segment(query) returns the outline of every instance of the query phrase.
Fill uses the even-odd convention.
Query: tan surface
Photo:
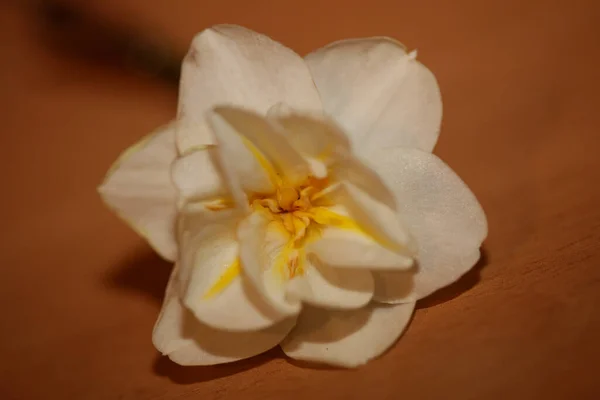
[[[105,17],[161,32],[184,50],[195,31],[217,22],[234,22],[265,32],[303,53],[333,40],[351,36],[390,35],[419,50],[419,57],[438,75],[445,104],[443,134],[436,150],[468,183],[481,201],[489,216],[490,234],[485,246],[485,262],[460,282],[422,302],[405,337],[384,357],[356,371],[316,370],[286,360],[278,349],[246,362],[209,368],[181,368],[158,356],[149,340],[170,266],[158,260],[140,239],[102,206],[94,188],[119,152],[151,129],[167,121],[175,113],[175,91],[152,80],[64,58],[44,45],[29,15],[13,6],[0,5],[1,46],[0,85],[2,170],[1,239],[0,398],[5,399],[495,399],[600,399],[600,383],[596,382],[600,357],[600,172],[598,43],[600,7],[596,1],[350,1],[305,0],[298,9],[283,1],[178,1],[175,6],[141,0],[80,1]]]

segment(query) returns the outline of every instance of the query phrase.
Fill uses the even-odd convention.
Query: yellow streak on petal
[[[304,248],[302,248],[297,251],[295,270],[293,271],[294,275],[292,276],[300,276],[304,275],[305,271],[306,252]]]
[[[225,271],[219,278],[208,290],[203,297],[203,299],[208,299],[213,297],[225,289],[235,278],[239,276],[241,271],[240,260],[238,257],[233,263],[229,265]]]
[[[244,145],[249,149],[252,154],[256,159],[261,167],[265,170],[271,182],[275,186],[282,186],[282,180],[278,173],[273,165],[254,144],[247,139],[246,138],[242,138]]]
[[[218,198],[214,200],[206,203],[205,205],[206,209],[207,209],[211,211],[221,211],[227,209],[233,208],[234,204],[234,202],[230,199],[220,198]]]
[[[337,228],[357,231],[363,233],[364,232],[357,222],[349,217],[336,213],[323,207],[313,207],[312,209],[306,212],[297,211],[296,215],[300,217],[305,216],[311,219],[315,222],[322,225],[337,227]]]
[[[382,246],[393,251],[397,251],[397,245],[384,237],[378,235],[374,235],[363,228],[356,221],[349,217],[337,213],[323,207],[313,207],[309,212],[303,213],[296,213],[300,216],[305,214],[315,222],[322,225],[353,231],[366,236],[370,238]]]
[[[274,261],[274,270],[279,276],[283,282],[291,278],[290,274],[289,265],[291,259],[295,252],[292,241],[284,246],[277,256]]]

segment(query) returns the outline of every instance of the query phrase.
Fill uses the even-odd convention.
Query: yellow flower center
[[[280,252],[275,261],[275,266],[284,280],[290,279],[304,273],[305,253],[303,248],[307,241],[318,236],[320,227],[312,222],[310,210],[314,208],[311,196],[319,192],[328,185],[327,180],[308,179],[306,184],[295,187],[283,184],[279,184],[274,194],[266,195],[257,195],[250,198],[250,204],[255,210],[265,212],[271,220],[269,228],[284,234],[287,238],[287,242]]]

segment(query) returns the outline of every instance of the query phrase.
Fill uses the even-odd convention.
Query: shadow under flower
[[[209,366],[181,366],[172,361],[167,357],[159,354],[155,359],[152,370],[156,375],[166,377],[178,384],[191,384],[204,382],[222,378],[249,370],[260,366],[274,359],[283,357],[280,349],[276,347],[262,354],[249,358],[225,364]]]
[[[167,283],[173,267],[173,264],[164,260],[148,247],[143,247],[136,250],[126,258],[107,274],[105,282],[109,288],[126,291],[135,292],[150,298],[160,305],[163,300]]]
[[[471,269],[455,282],[435,292],[429,296],[417,302],[416,309],[420,309],[432,307],[451,300],[468,291],[480,282],[482,269],[489,264],[489,257],[485,248],[481,248],[481,255],[479,261]]]

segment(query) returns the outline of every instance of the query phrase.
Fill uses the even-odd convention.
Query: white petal
[[[217,154],[217,164],[225,179],[232,196],[238,207],[249,211],[247,193],[274,193],[275,187],[272,178],[272,166],[257,149],[243,139],[232,125],[218,114],[210,112],[207,118],[218,143]]]
[[[180,365],[210,365],[230,362],[254,356],[270,349],[278,344],[288,333],[294,325],[295,319],[288,319],[261,331],[247,332],[231,332],[214,329],[199,322],[189,310],[182,306],[176,291],[176,285],[177,265],[173,271],[166,292],[162,308],[154,328],[152,340],[154,345],[161,353]]]
[[[395,198],[391,190],[387,187],[376,173],[354,157],[349,156],[338,160],[329,168],[329,176],[332,182],[347,182],[360,189],[371,197],[392,210],[395,210],[396,206]]]
[[[283,132],[295,148],[302,153],[307,156],[323,162],[327,165],[331,164],[338,156],[348,154],[351,150],[349,140],[340,128],[332,120],[320,113],[307,113],[303,110],[299,112],[294,111],[286,105],[278,104],[271,108],[268,115],[270,120],[274,121],[283,128]]]
[[[246,144],[255,150],[251,152],[255,156],[260,155],[259,159],[265,158],[261,165],[263,169],[267,168],[272,181],[276,183],[283,178],[285,183],[295,186],[305,182],[310,172],[309,167],[302,155],[295,150],[282,133],[278,131],[282,129],[260,115],[240,108],[228,107],[216,107],[210,116],[211,120],[216,119],[223,120],[214,122],[214,126],[221,126],[224,122],[232,129],[225,129],[219,132],[219,136],[224,135],[228,132],[234,131],[240,136],[247,140]]]
[[[357,310],[335,311],[306,307],[301,314],[294,329],[281,344],[283,351],[292,358],[300,360],[319,362],[344,367],[355,367],[363,364],[380,355],[393,345],[400,336],[409,322],[414,308],[414,303],[395,305],[377,305],[372,303],[368,306]]]
[[[404,281],[408,276],[400,274],[390,274],[376,275],[376,281],[380,290],[376,291],[376,298],[385,301],[395,302],[417,300],[457,280],[475,264],[479,257],[479,248],[487,235],[487,221],[483,210],[473,194],[466,185],[450,168],[434,155],[417,150],[401,149],[391,149],[378,151],[372,159],[375,169],[395,192],[398,203],[399,215],[418,243],[417,271],[414,277],[414,288],[408,295]]]
[[[403,147],[416,148],[426,151],[432,151],[438,137],[442,115],[442,107],[440,91],[434,75],[424,66],[415,59],[415,53],[408,54],[402,45],[388,38],[367,38],[341,41],[331,44],[308,55],[306,59],[322,99],[324,110],[334,117],[350,135],[359,154],[368,154],[369,148]]]
[[[285,254],[285,247],[288,242],[289,238],[282,233],[278,227],[273,225],[269,219],[264,213],[255,211],[241,222],[238,227],[237,236],[240,243],[240,255],[244,272],[255,287],[262,295],[266,302],[280,313],[284,315],[295,315],[299,312],[301,305],[300,301],[287,299],[285,290],[287,279],[282,274],[280,263],[288,261],[282,258]]]
[[[281,104],[270,109],[269,118],[282,127],[284,133],[290,142],[304,155],[314,163],[321,163],[328,168],[328,177],[332,183],[344,181],[348,181],[368,193],[379,201],[391,208],[395,208],[395,200],[392,193],[383,183],[377,174],[353,156],[349,141],[345,133],[333,121],[322,115],[295,112]]]
[[[286,289],[289,296],[315,306],[334,309],[353,309],[362,307],[369,303],[373,295],[374,283],[371,272],[367,270],[355,269],[345,269],[333,268],[315,260],[308,260],[304,275],[292,279]]]
[[[396,211],[397,205],[392,209],[372,196],[370,192],[365,192],[349,182],[344,182],[331,191],[328,195],[333,201],[342,206],[347,212],[363,229],[387,248],[411,258],[416,250],[414,241],[409,231],[401,219]],[[395,196],[391,196],[396,201]]]
[[[303,59],[293,51],[265,36],[242,27],[231,25],[217,25],[198,34],[194,39],[182,66],[179,101],[178,118],[177,144],[182,153],[191,147],[213,143],[213,139],[204,118],[207,111],[218,105],[230,105],[243,107],[265,115],[270,107],[279,102],[285,102],[294,108],[312,110],[321,110],[321,102],[309,71]]]
[[[182,301],[202,323],[217,329],[232,331],[242,331],[259,330],[272,325],[288,316],[278,312],[268,305],[254,287],[246,282],[247,278],[240,274],[239,261],[239,248],[236,237],[236,227],[240,216],[235,210],[211,211],[202,209],[190,211],[193,205],[189,205],[182,211],[180,240],[181,244],[181,269],[179,275]]]
[[[139,234],[147,239],[149,243],[163,258],[172,261],[176,258],[177,250],[177,244],[175,238],[176,203],[177,193],[171,181],[170,166],[177,156],[173,125],[168,125],[158,130],[125,151],[112,166],[98,190],[105,203],[118,215],[135,229]]]
[[[216,164],[216,148],[213,146],[192,151],[176,160],[172,166],[172,180],[179,193],[182,202],[189,201],[200,201],[224,196],[228,193],[226,186]]]
[[[322,207],[312,210],[316,217],[316,221],[324,226],[318,239],[307,244],[307,251],[314,254],[321,260],[332,267],[361,268],[380,270],[407,270],[414,264],[411,256],[407,254],[405,246],[398,248],[385,237],[376,233],[372,234],[367,228],[366,220],[350,218],[342,207],[336,206],[334,207]]]

